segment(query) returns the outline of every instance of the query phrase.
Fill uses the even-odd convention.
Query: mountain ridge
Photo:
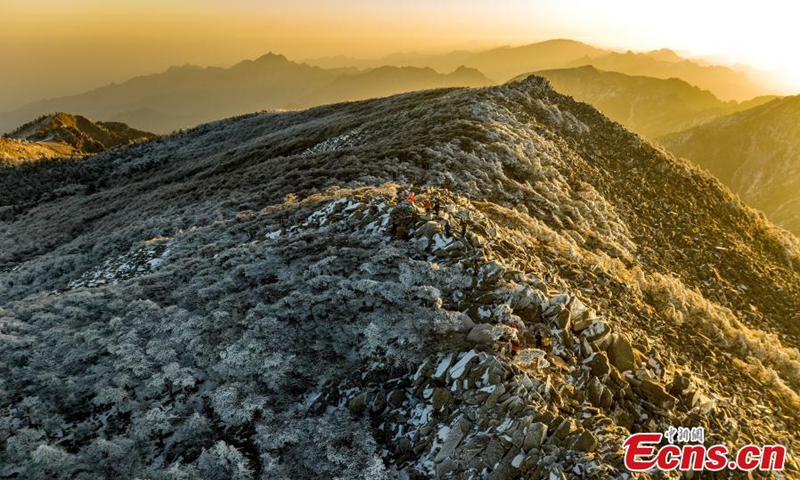
[[[773,97],[759,97],[740,103],[733,101],[724,102],[709,92],[678,78],[660,79],[653,77],[627,75],[623,73],[601,70],[591,65],[586,65],[579,67],[535,72],[535,74],[546,77],[560,92],[593,105],[606,115],[635,132],[654,140],[669,133],[680,131],[712,120],[723,115],[742,110],[770,101]],[[517,79],[528,76],[524,74]]]
[[[33,161],[44,158],[67,157],[81,157],[101,152],[108,149],[136,142],[152,140],[156,135],[131,128],[120,122],[95,122],[83,116],[58,112],[37,118],[18,127],[3,137],[3,144],[0,148],[0,155],[5,161],[12,162]]]
[[[566,39],[556,39],[520,46],[507,46],[475,52],[468,55],[463,52],[454,52],[450,54],[413,56],[389,56],[371,61],[362,61],[347,58],[325,59],[319,63],[329,66],[358,65],[362,67],[375,67],[379,64],[431,66],[439,70],[450,71],[460,64],[476,68],[496,82],[502,83],[522,75],[537,71],[570,68],[592,65],[601,70],[614,71],[633,76],[646,76],[663,79],[676,77],[713,93],[724,100],[744,101],[757,96],[774,93],[751,78],[749,74],[733,68],[685,58],[672,50],[664,49],[638,53],[629,50],[623,53],[608,49],[600,48],[578,41]],[[307,62],[315,63],[313,59]]]
[[[52,111],[68,111],[96,118],[107,118],[141,128],[161,133],[218,119],[260,110],[291,108],[299,104],[308,106],[308,99],[313,98],[320,103],[360,99],[365,97],[357,90],[337,91],[337,84],[347,83],[346,77],[356,83],[359,76],[375,79],[375,75],[368,71],[360,72],[351,68],[324,69],[303,63],[294,62],[279,54],[268,53],[254,60],[245,60],[228,68],[187,65],[172,67],[161,73],[134,77],[123,83],[106,85],[82,94],[36,102],[18,110],[0,115],[0,130],[9,130],[30,118]],[[394,71],[400,78],[380,77],[378,83],[369,87],[383,95],[399,93],[412,89],[409,85],[422,88],[433,88],[451,86],[461,81],[461,86],[473,86],[492,83],[474,74],[466,76],[464,71],[447,75],[434,72],[421,82],[418,77],[425,74],[418,69],[399,69]],[[332,98],[326,97],[326,89],[333,89]]]
[[[38,184],[7,218],[0,236],[0,298],[5,325],[0,352],[4,397],[14,429],[0,455],[0,469],[45,477],[55,474],[176,476],[215,478],[393,478],[399,476],[512,479],[556,475],[566,479],[623,477],[620,445],[630,431],[661,431],[673,425],[704,426],[707,442],[741,445],[782,443],[796,450],[800,376],[799,332],[800,248],[797,239],[770,224],[706,173],[629,132],[588,105],[555,92],[544,78],[533,78],[489,88],[433,90],[291,112],[253,114],[207,124],[142,144],[54,167],[38,164],[10,171],[16,178],[38,178],[45,168],[65,169],[55,179],[77,187],[66,193],[60,184]],[[0,170],[0,193],[19,200],[8,172]],[[425,212],[424,198],[440,201],[440,212]],[[785,472],[793,476],[799,468],[790,455]],[[408,204],[409,192],[416,192],[420,206]]]

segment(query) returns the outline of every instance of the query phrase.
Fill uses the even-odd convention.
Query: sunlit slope
[[[764,212],[770,220],[800,236],[800,97],[787,97],[738,113],[721,118],[705,125],[663,137],[659,141],[676,154],[687,158],[707,169],[726,184],[746,202]]]

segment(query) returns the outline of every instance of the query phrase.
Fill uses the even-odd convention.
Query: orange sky
[[[676,0],[668,2],[569,0],[442,0],[437,1],[335,0],[258,1],[252,0],[0,0],[0,76],[0,110],[10,109],[39,98],[79,92],[114,81],[122,81],[134,75],[159,72],[174,64],[227,65],[274,50],[294,59],[340,54],[370,58],[396,51],[443,51],[461,48],[477,49],[508,44],[523,44],[553,38],[571,38],[606,47],[640,50],[668,47],[699,55],[711,55],[778,71],[776,76],[800,93],[800,64],[793,64],[797,56],[793,49],[800,44],[800,30],[794,24],[800,11],[792,2],[765,0],[758,2]]]

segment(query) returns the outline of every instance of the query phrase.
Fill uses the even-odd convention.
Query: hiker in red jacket
[[[416,200],[415,193],[412,191],[408,196],[407,198],[409,202],[413,203],[411,204],[415,203]]]

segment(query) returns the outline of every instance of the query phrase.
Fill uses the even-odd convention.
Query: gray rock
[[[448,389],[442,388],[434,388],[431,399],[433,406],[434,410],[439,411],[445,406],[449,404],[452,399],[452,395]]]
[[[447,458],[450,458],[463,439],[472,427],[471,421],[461,417],[451,429],[443,443],[441,448],[435,457],[434,462],[438,463]]]
[[[598,445],[598,441],[594,434],[588,430],[584,430],[577,438],[571,447],[575,450],[583,452],[592,452],[596,449]]]
[[[610,345],[607,350],[608,357],[611,364],[619,370],[622,371],[634,370],[636,366],[635,363],[635,356],[634,351],[628,339],[620,334],[614,334]]]
[[[443,478],[449,474],[458,471],[462,469],[458,462],[450,458],[446,458],[437,464],[435,469],[436,473],[436,478]]]
[[[583,318],[579,319],[573,319],[571,326],[571,329],[574,333],[578,334],[589,328],[591,326],[599,320],[596,318]]]
[[[648,379],[643,379],[639,387],[639,390],[646,399],[657,406],[666,410],[672,409],[676,404],[677,400],[671,394],[667,393],[663,385]]]
[[[524,451],[529,451],[542,445],[545,441],[548,429],[548,425],[541,423],[532,423],[527,429],[522,447]]]
[[[581,334],[585,339],[591,343],[598,343],[605,340],[611,334],[611,328],[606,322],[598,320],[593,323],[585,330]]]
[[[464,460],[469,462],[486,448],[492,437],[485,435],[476,435],[465,442],[461,448]]]
[[[588,399],[590,403],[596,406],[600,406],[602,399],[603,392],[605,389],[601,382],[594,376],[590,381],[587,391]]]
[[[362,414],[366,410],[367,406],[367,393],[368,392],[364,391],[350,400],[347,407],[350,412],[354,414]]]
[[[485,405],[488,410],[494,407],[502,396],[506,393],[506,389],[502,383],[497,383],[494,391],[488,397]]]
[[[493,338],[489,335],[489,331],[492,329],[492,325],[488,324],[476,324],[470,331],[467,337],[468,341],[479,344],[491,344],[494,342]]]
[[[440,232],[442,228],[440,224],[436,222],[432,221],[428,221],[423,224],[418,228],[414,231],[414,236],[418,237],[423,236],[430,238],[435,234]]]
[[[594,376],[599,377],[603,377],[609,374],[611,369],[608,357],[603,351],[595,353],[583,362],[589,369]]]
[[[480,269],[479,274],[482,284],[493,284],[502,277],[506,270],[506,267],[497,262],[493,261],[483,265]]]
[[[499,439],[492,438],[487,446],[481,454],[477,457],[479,466],[478,471],[483,468],[494,469],[500,462],[506,454],[507,450],[502,444]]]
[[[564,309],[556,314],[554,321],[555,326],[562,330],[566,330],[570,328],[571,322],[571,315],[570,310]]]

